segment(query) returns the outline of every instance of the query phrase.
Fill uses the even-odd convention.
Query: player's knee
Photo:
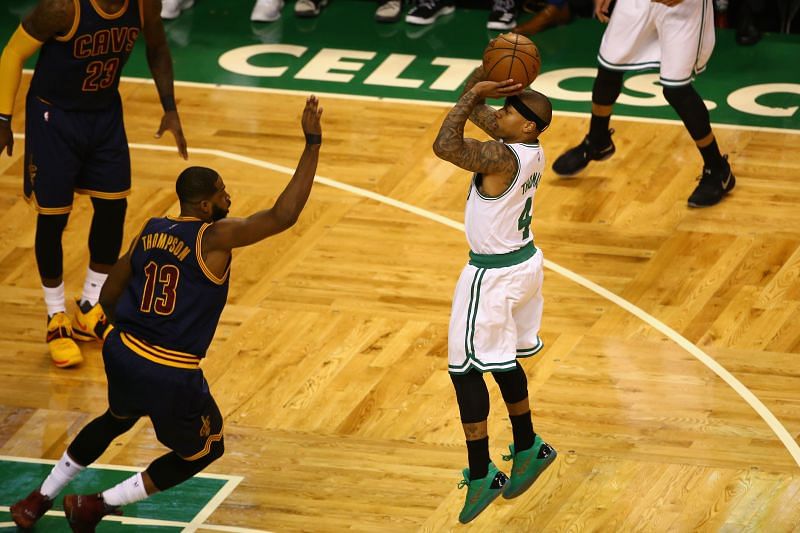
[[[592,94],[592,102],[601,105],[611,105],[615,103],[621,91],[623,80],[623,71],[614,71],[606,68],[601,65],[598,69],[597,75],[594,82]]]
[[[488,389],[485,383],[482,373],[473,369],[465,374],[450,374],[455,390],[462,423],[477,423],[488,419],[490,405]]]
[[[68,222],[69,214],[50,215],[38,214],[37,221],[35,243],[35,253],[40,276],[45,279],[52,279],[59,278],[63,271],[63,253],[61,240],[63,232]]]
[[[211,446],[208,456],[208,464],[212,463],[223,456],[225,451],[224,436],[219,441],[215,441]]]
[[[527,382],[527,378],[525,373],[521,366],[517,363],[514,370],[506,372],[493,372],[493,376],[499,387],[504,400],[508,404],[513,404],[521,401],[528,397]]]
[[[115,263],[118,259],[122,244],[124,221],[127,208],[127,199],[107,200],[92,198],[94,212],[89,239],[90,256],[93,262],[110,265]]]

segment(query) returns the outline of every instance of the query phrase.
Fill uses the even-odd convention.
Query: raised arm
[[[479,99],[476,103],[469,117],[471,121],[494,139],[498,140],[496,113],[494,109],[485,103],[485,99]],[[482,66],[478,66],[473,72],[468,79],[462,92],[462,96],[472,89],[475,84],[485,80],[485,72]]]
[[[499,97],[518,93],[523,86],[510,80],[503,82],[482,81],[476,84],[461,97],[445,118],[433,146],[434,153],[439,157],[469,171],[510,176],[516,172],[517,168],[516,160],[511,152],[502,142],[494,141],[481,142],[474,139],[464,138],[464,125],[477,104],[487,97]]]
[[[167,129],[174,135],[179,154],[184,159],[188,158],[187,145],[178,113],[174,93],[174,77],[172,60],[160,14],[161,10],[161,0],[144,0],[143,5],[143,29],[146,45],[146,56],[151,73],[155,82],[164,113],[156,137],[160,138]]]
[[[278,198],[272,208],[260,211],[246,218],[226,218],[215,223],[205,232],[203,246],[204,253],[212,253],[216,251],[229,251],[234,248],[246,246],[288,229],[296,222],[308,199],[316,171],[322,138],[320,119],[322,112],[316,97],[312,95],[307,99],[301,121],[306,140],[306,144],[292,178]]]
[[[40,48],[44,42],[55,35],[68,33],[75,17],[73,1],[69,0],[41,0],[25,19],[8,41],[0,57],[0,155],[5,148],[9,156],[13,154],[13,136],[11,128],[11,121],[14,103],[21,79],[24,62]]]

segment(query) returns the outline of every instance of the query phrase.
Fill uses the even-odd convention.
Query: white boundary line
[[[766,423],[783,444],[796,463],[800,468],[800,447],[789,432],[774,415],[746,386],[715,360],[679,333],[637,306],[580,275],[546,259],[543,265],[549,269],[621,307],[661,333],[692,355],[728,384]],[[328,186],[392,206],[463,232],[464,224],[427,210],[388,197],[377,193],[339,182],[330,178],[317,175],[315,181]],[[193,148],[190,153],[214,156],[239,162],[289,175],[293,175],[295,169],[222,150],[199,148]],[[129,146],[134,149],[171,152],[176,149],[172,146],[164,146],[136,143],[130,143]],[[14,134],[14,138],[24,138],[23,134]]]
[[[233,526],[211,525],[204,523],[226,498],[231,494],[244,478],[240,476],[200,472],[193,477],[224,480],[225,483],[196,515],[190,523],[145,518],[109,516],[105,519],[133,525],[154,525],[182,527],[184,532],[193,533],[199,528],[245,533],[250,532],[264,533],[264,530],[249,529]],[[0,455],[0,461],[56,465],[56,460]],[[139,472],[142,468],[130,466],[99,463],[93,463],[90,468],[130,472]],[[60,512],[51,511],[46,514],[62,516]],[[0,506],[0,510],[8,510],[8,507]]]
[[[174,85],[178,87],[199,88],[207,89],[212,88],[237,92],[249,92],[267,94],[281,94],[297,96],[306,96],[313,93],[318,96],[348,100],[376,102],[387,102],[404,104],[425,105],[437,107],[449,108],[453,106],[455,102],[450,102],[396,98],[322,92],[234,85],[183,81],[175,80]],[[781,128],[720,123],[712,123],[712,128],[723,129],[731,129],[800,135],[800,129]],[[614,120],[633,122],[654,123],[683,126],[683,121],[674,119],[651,118],[613,114]],[[154,85],[154,81],[150,78],[129,77],[123,76],[120,80],[129,83]],[[560,116],[586,118],[590,117],[590,113],[554,110],[553,115]],[[26,69],[22,72],[33,75],[33,69]]]
[[[157,526],[183,528],[182,531],[195,531],[196,529],[191,529],[191,524],[185,522],[164,520],[132,517],[112,515],[108,515],[103,518],[103,522],[110,521],[117,522],[126,525]],[[214,525],[210,524],[203,524],[201,528],[210,530],[237,533],[270,533],[269,531],[235,526]],[[63,511],[55,510],[51,510],[44,513],[49,516],[65,518]],[[14,522],[0,523],[0,527],[8,526],[15,527]],[[10,512],[10,507],[6,506],[0,506],[0,511],[5,512]]]

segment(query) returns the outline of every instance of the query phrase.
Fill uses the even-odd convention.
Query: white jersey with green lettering
[[[466,204],[465,217],[466,235],[471,251],[476,254],[505,254],[519,249],[533,241],[533,234],[530,227],[533,215],[533,202],[535,193],[545,166],[545,157],[540,144],[514,143],[505,145],[517,159],[518,170],[509,187],[504,193],[496,197],[487,197],[480,194],[479,187],[482,176],[478,173],[474,174]]]

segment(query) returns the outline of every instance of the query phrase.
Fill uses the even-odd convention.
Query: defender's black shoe
[[[735,187],[736,180],[733,174],[726,154],[723,156],[724,160],[724,166],[717,168],[708,167],[704,166],[702,175],[699,183],[689,198],[687,203],[691,207],[708,207],[716,204]]]
[[[589,162],[594,160],[601,161],[610,158],[615,152],[615,146],[611,137],[615,130],[609,129],[609,145],[602,147],[595,146],[590,140],[588,134],[580,144],[567,151],[556,159],[553,165],[553,170],[558,174],[564,176],[570,176],[576,174],[585,168]]]

